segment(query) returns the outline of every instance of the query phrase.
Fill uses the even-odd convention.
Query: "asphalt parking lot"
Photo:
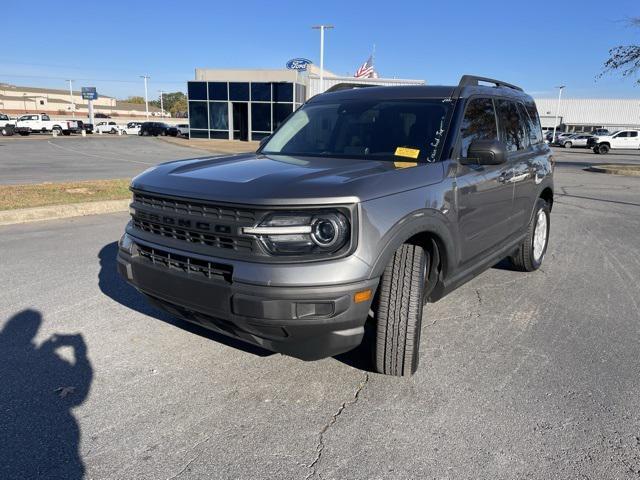
[[[590,152],[559,151],[550,247],[542,269],[529,275],[513,271],[501,263],[425,310],[419,372],[411,378],[389,378],[368,371],[365,351],[308,363],[247,346],[174,319],[150,307],[117,276],[114,257],[127,214],[112,214],[0,228],[0,478],[277,478],[367,478],[608,479],[639,478],[640,469],[640,179],[584,172],[582,164],[596,161]]]
[[[92,135],[83,138],[79,136],[54,138],[49,136],[11,137],[0,137],[0,184],[12,184],[118,178],[129,178],[134,176],[155,164],[170,160],[191,158],[212,155],[212,153],[164,142],[159,138],[131,136]]]

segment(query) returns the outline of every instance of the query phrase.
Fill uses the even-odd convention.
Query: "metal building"
[[[585,131],[589,132],[596,128],[605,128],[612,130],[627,128],[640,128],[640,100],[634,99],[568,99],[564,98],[561,100],[556,125],[556,112],[558,105],[558,99],[544,98],[546,99],[535,99],[541,121],[542,127],[550,129],[555,125],[563,130],[580,132]]]

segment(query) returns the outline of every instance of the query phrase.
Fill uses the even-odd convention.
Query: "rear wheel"
[[[55,127],[51,130],[57,134],[55,135],[60,135],[62,133],[62,129],[59,127]]]
[[[429,263],[429,255],[419,246],[404,244],[396,252],[383,273],[378,291],[374,309],[376,328],[375,360],[377,371],[386,375],[405,376],[413,374],[418,367],[421,324],[426,273]]]
[[[122,135],[127,135],[127,131],[125,130],[120,131],[122,132]]]
[[[530,272],[536,270],[541,266],[547,249],[550,227],[550,212],[548,203],[539,197],[536,204],[536,210],[529,224],[526,237],[514,255],[510,257],[511,262],[518,270]]]

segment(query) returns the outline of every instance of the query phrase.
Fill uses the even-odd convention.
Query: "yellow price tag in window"
[[[394,155],[397,156],[416,159],[418,158],[420,151],[419,149],[416,149],[404,147],[397,147]]]

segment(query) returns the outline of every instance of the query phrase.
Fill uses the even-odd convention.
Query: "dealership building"
[[[269,135],[297,108],[308,99],[322,91],[318,69],[313,65],[309,65],[307,71],[289,70],[241,70],[195,69],[195,81],[189,81],[187,86],[188,96],[190,131],[191,138],[250,140],[259,140]],[[344,83],[376,85],[422,85],[426,83],[422,80],[373,78],[362,79],[338,76],[325,70],[324,75],[324,90],[337,84]]]

